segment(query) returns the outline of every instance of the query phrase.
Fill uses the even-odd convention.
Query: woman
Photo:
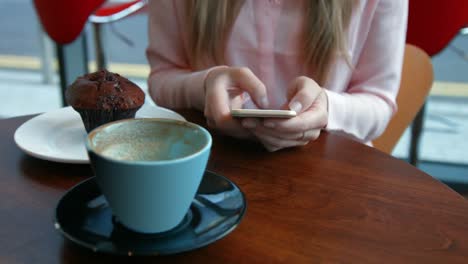
[[[147,55],[152,70],[148,82],[150,94],[158,105],[171,108],[194,108],[204,112],[209,125],[231,136],[258,139],[270,152],[287,147],[304,145],[318,137],[322,129],[339,132],[368,144],[382,133],[396,109],[395,100],[399,86],[405,41],[407,14],[407,0],[323,0],[293,1],[271,0],[197,0],[191,1],[176,0],[172,1],[150,1],[149,16],[149,43]],[[230,116],[230,108],[288,108],[298,112],[298,116],[287,120],[269,119],[235,119]]]

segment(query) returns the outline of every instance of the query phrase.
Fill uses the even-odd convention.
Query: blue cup
[[[184,218],[194,198],[204,173],[209,156],[212,142],[211,136],[207,130],[195,124],[183,121],[153,118],[147,119],[127,119],[114,122],[103,125],[90,132],[87,138],[86,145],[91,163],[95,172],[97,182],[118,221],[129,229],[140,233],[157,233],[167,231],[177,226]]]

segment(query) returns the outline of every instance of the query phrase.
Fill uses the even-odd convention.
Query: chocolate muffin
[[[109,72],[106,70],[100,70],[100,71],[88,74],[77,78],[67,89],[65,95],[68,104],[72,106],[80,115],[82,119],[87,132],[101,125],[112,121],[129,118],[134,118],[137,111],[143,104],[145,99],[145,95],[141,88],[132,82],[116,73]]]

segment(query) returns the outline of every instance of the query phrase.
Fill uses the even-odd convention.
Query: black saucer
[[[96,252],[103,252],[122,255],[167,255],[191,250],[205,246],[222,238],[235,229],[241,220],[246,209],[246,203],[244,195],[236,185],[228,179],[212,172],[206,171],[196,196],[185,218],[177,227],[164,233],[150,234],[143,234],[132,231],[119,224],[117,219],[113,217],[111,210],[93,178],[88,179],[80,183],[67,192],[61,199],[57,205],[55,226],[66,238],[79,245],[90,249]]]

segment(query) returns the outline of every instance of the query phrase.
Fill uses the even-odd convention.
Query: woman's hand
[[[243,127],[249,129],[267,149],[272,152],[283,148],[306,145],[310,141],[318,138],[322,129],[327,126],[328,118],[328,103],[325,91],[313,80],[307,77],[298,77],[292,81],[288,89],[288,107],[292,110],[296,111],[298,115],[290,119],[265,119],[262,121],[259,119],[247,118],[242,121]]]
[[[247,68],[227,67],[218,67],[210,72],[206,78],[205,83],[205,103],[204,114],[207,120],[207,125],[231,136],[241,138],[247,138],[252,136],[249,130],[242,127],[240,121],[231,117],[230,112],[230,108],[241,108],[245,101],[250,97],[261,108],[266,108],[268,103],[265,85],[253,74],[251,70]]]

